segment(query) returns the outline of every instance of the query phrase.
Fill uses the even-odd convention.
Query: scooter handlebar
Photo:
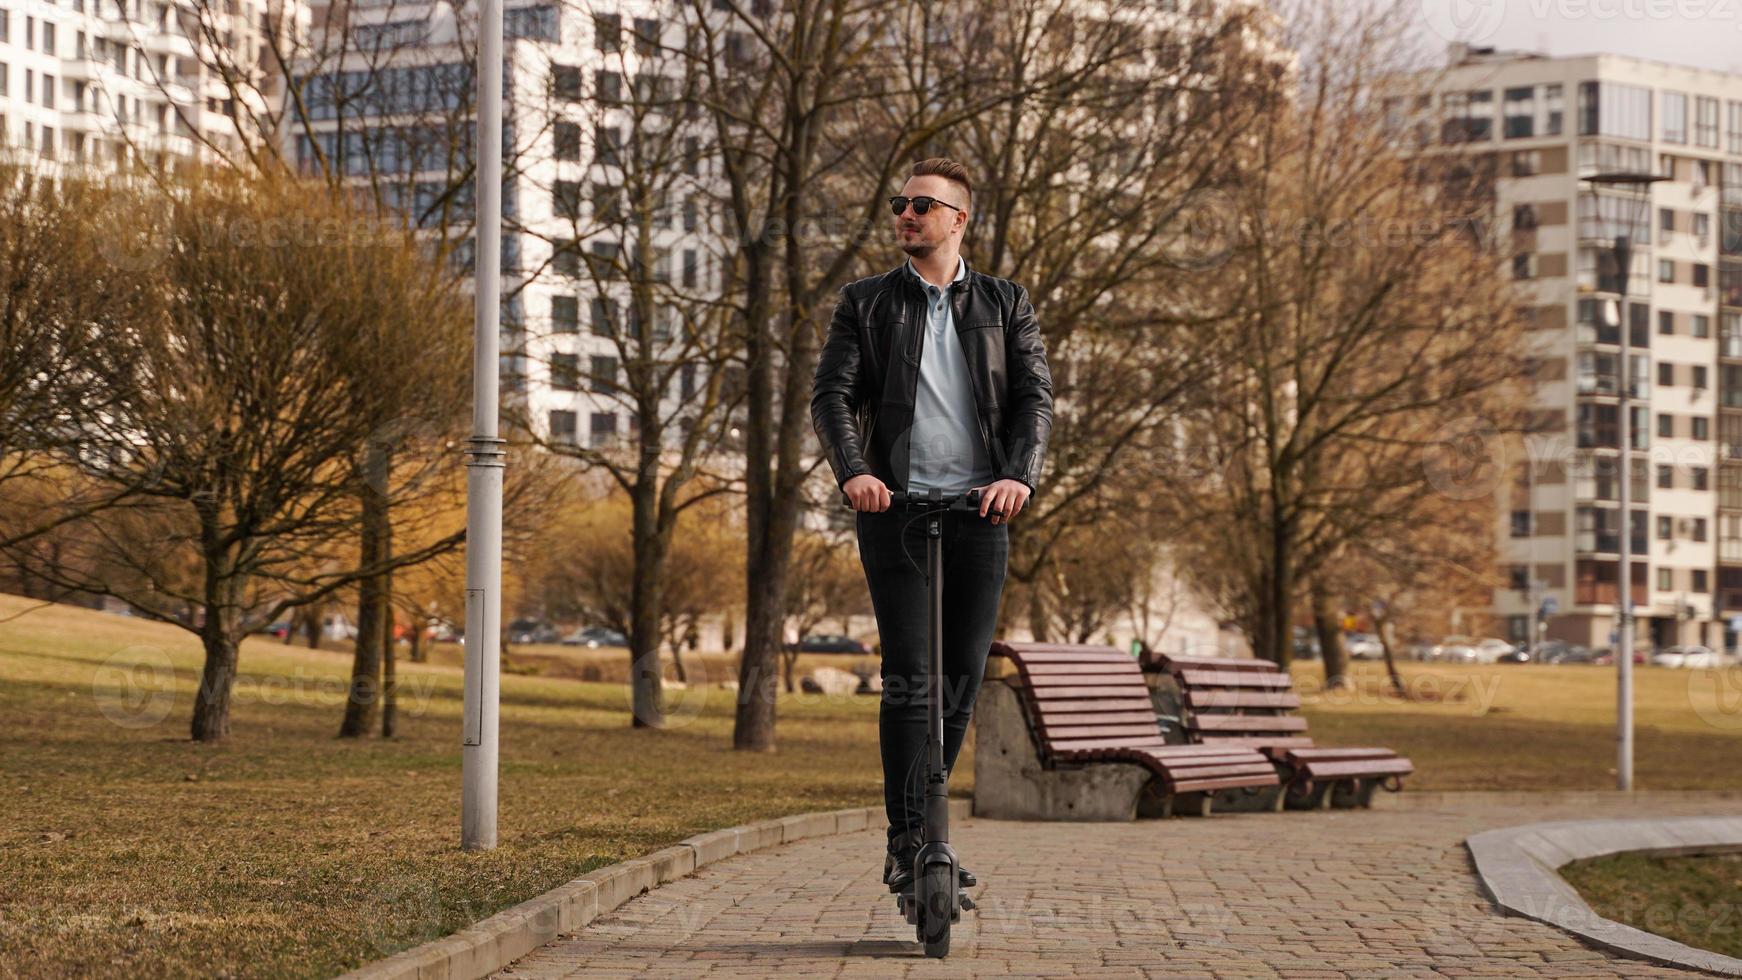
[[[980,505],[980,489],[973,489],[962,493],[941,495],[935,499],[928,494],[910,493],[906,491],[891,491],[890,509],[936,509],[961,512],[978,512]],[[841,499],[844,507],[851,510],[855,509],[850,498],[844,492]]]

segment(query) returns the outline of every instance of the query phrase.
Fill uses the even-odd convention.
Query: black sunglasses
[[[929,196],[919,196],[911,198],[903,196],[894,196],[889,199],[893,214],[897,216],[903,214],[910,202],[916,215],[926,215],[933,205],[941,205],[959,211],[964,210],[956,206]]]

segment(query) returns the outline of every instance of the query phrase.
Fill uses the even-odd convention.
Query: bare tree
[[[78,455],[67,459],[93,487],[140,486],[137,497],[85,519],[86,543],[100,572],[68,578],[63,585],[122,599],[147,616],[182,625],[201,636],[206,656],[190,727],[195,741],[227,736],[239,643],[249,630],[292,608],[325,600],[381,566],[323,561],[357,526],[350,458],[389,414],[390,385],[362,382],[358,364],[373,363],[388,343],[414,344],[437,359],[465,329],[464,307],[447,281],[431,276],[423,255],[401,230],[362,219],[322,187],[203,172],[168,187],[161,223],[146,229],[162,249],[152,284],[155,305],[109,336],[93,371],[118,394],[102,414],[81,419]],[[426,549],[391,559],[408,564],[454,544],[459,530]],[[26,545],[8,550],[13,559],[37,568],[39,556]],[[136,201],[129,212],[138,221],[153,221],[154,210]]]
[[[1166,508],[1191,542],[1193,576],[1245,629],[1259,655],[1286,664],[1291,657],[1290,622],[1299,588],[1342,550],[1385,523],[1412,520],[1426,497],[1462,493],[1435,464],[1435,454],[1474,425],[1509,431],[1520,425],[1523,390],[1519,324],[1490,234],[1491,169],[1454,147],[1431,158],[1401,156],[1380,116],[1381,95],[1405,26],[1393,9],[1302,4],[1291,27],[1307,68],[1299,83],[1281,80],[1240,161],[1244,171],[1229,198],[1240,234],[1227,263],[1199,295],[1218,310],[1214,330],[1201,334],[1216,372],[1183,401],[1175,441],[1156,448]]]

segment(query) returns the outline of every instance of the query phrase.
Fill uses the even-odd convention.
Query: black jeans
[[[925,517],[894,507],[890,511],[857,513],[858,544],[881,640],[881,695],[879,729],[890,842],[904,830],[917,828],[923,819],[924,753],[927,731],[928,646]],[[943,706],[945,766],[953,772],[983,676],[989,645],[994,635],[1008,558],[1008,527],[970,513],[947,513],[942,516],[943,576]]]

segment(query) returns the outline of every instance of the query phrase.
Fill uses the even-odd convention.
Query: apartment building
[[[143,164],[161,166],[216,150],[233,149],[243,134],[239,120],[252,120],[278,89],[268,44],[288,43],[307,27],[307,7],[291,0],[7,0],[0,4],[0,143],[26,160],[109,167]],[[237,84],[227,84],[214,67],[223,65]]]
[[[673,94],[684,63],[680,23],[661,16],[657,1],[585,8],[549,0],[511,2],[504,11],[503,362],[505,395],[539,435],[555,443],[597,448],[620,445],[637,431],[637,412],[621,387],[625,343],[639,329],[628,281],[641,258],[628,246],[642,202],[631,202],[626,176],[634,168],[643,193],[654,194],[650,264],[656,299],[650,310],[655,343],[678,342],[685,312],[718,287],[718,238],[711,235],[702,185],[711,176],[698,112]],[[307,111],[290,116],[288,153],[306,173],[326,166],[357,185],[374,187],[430,236],[447,236],[453,262],[468,270],[473,261],[470,167],[475,83],[471,66],[476,21],[445,3],[359,0],[316,10],[315,38],[297,73]],[[698,392],[698,368],[676,369],[660,414],[667,416]],[[664,164],[626,159],[631,139],[657,133],[673,157]]]
[[[1494,628],[1515,641],[1529,637],[1534,611],[1542,615],[1543,635],[1599,648],[1611,646],[1619,593],[1620,358],[1619,285],[1607,220],[1637,212],[1628,282],[1631,582],[1639,645],[1701,644],[1735,651],[1742,626],[1742,76],[1608,54],[1563,57],[1454,45],[1444,70],[1422,77],[1424,92],[1389,104],[1400,127],[1432,117],[1432,140],[1468,149],[1493,177],[1496,221],[1510,240],[1509,274],[1526,311],[1536,388],[1532,435],[1506,453],[1512,477],[1501,485],[1499,545],[1509,582],[1493,595]],[[1665,178],[1640,190],[1596,187],[1583,178],[1617,171]]]

